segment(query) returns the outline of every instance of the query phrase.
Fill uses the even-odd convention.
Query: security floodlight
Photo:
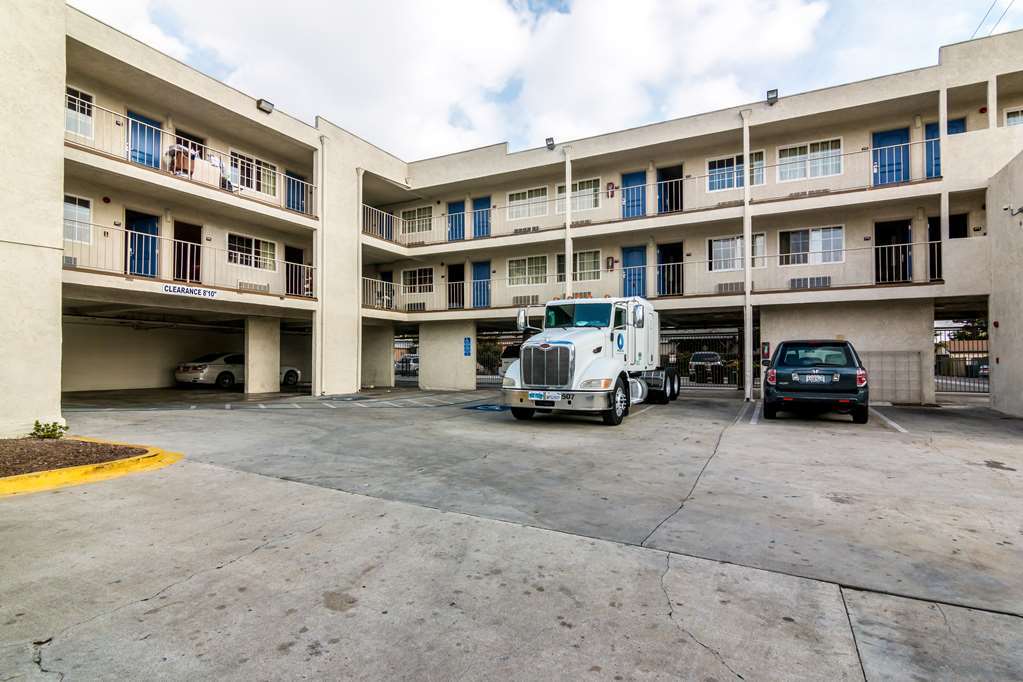
[[[778,100],[778,89],[772,89],[767,91],[767,103],[770,105],[774,105]]]
[[[268,100],[264,99],[258,99],[257,102],[257,108],[261,111],[267,114],[271,114],[274,110],[274,104]]]
[[[555,147],[554,137],[547,137],[546,140],[546,145],[547,149],[553,151]]]

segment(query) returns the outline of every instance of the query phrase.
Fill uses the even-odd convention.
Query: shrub
[[[58,422],[42,423],[38,420],[36,420],[30,436],[34,438],[43,439],[60,439],[69,430],[67,426],[62,425]]]

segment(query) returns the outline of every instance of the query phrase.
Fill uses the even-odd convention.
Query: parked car
[[[520,354],[521,344],[510,344],[503,349],[500,356],[501,362],[499,370],[499,375],[503,377],[513,362],[519,358]]]
[[[407,354],[396,360],[394,367],[396,372],[401,375],[409,375],[418,373],[419,367],[419,356],[416,354]]]
[[[846,341],[824,340],[798,340],[781,342],[768,362],[764,363],[766,370],[764,382],[763,415],[765,419],[775,419],[778,411],[791,411],[798,408],[849,413],[855,423],[867,423],[869,415],[869,395],[867,371],[851,343]]]
[[[978,376],[982,378],[989,378],[990,375],[989,364],[988,362],[984,362],[979,365],[978,372]]]
[[[725,365],[719,353],[703,351],[693,353],[689,362],[689,381],[695,383],[724,383],[725,371]]]
[[[243,384],[245,380],[245,358],[243,353],[225,353],[219,352],[204,355],[189,362],[179,364],[175,371],[175,381],[179,384],[195,384],[216,385],[227,390],[238,384]],[[280,384],[291,387],[297,385],[301,379],[301,372],[297,368],[289,366],[280,366]]]

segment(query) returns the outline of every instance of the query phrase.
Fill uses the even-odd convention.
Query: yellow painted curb
[[[175,452],[168,452],[156,447],[116,442],[86,437],[75,437],[74,440],[142,448],[147,452],[136,456],[104,462],[35,472],[0,478],[0,497],[31,493],[111,479],[137,472],[159,469],[182,459],[183,455]]]

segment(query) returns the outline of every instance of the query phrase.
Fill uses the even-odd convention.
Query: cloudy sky
[[[979,35],[1023,28],[1023,4],[1008,0],[736,0],[407,0],[287,0],[70,0],[73,5],[163,51],[254,96],[268,98],[284,111],[311,122],[317,113],[409,161],[507,140],[514,149],[540,146],[547,135],[566,140],[759,100],[767,89],[777,87],[783,95],[936,63],[938,46]]]

